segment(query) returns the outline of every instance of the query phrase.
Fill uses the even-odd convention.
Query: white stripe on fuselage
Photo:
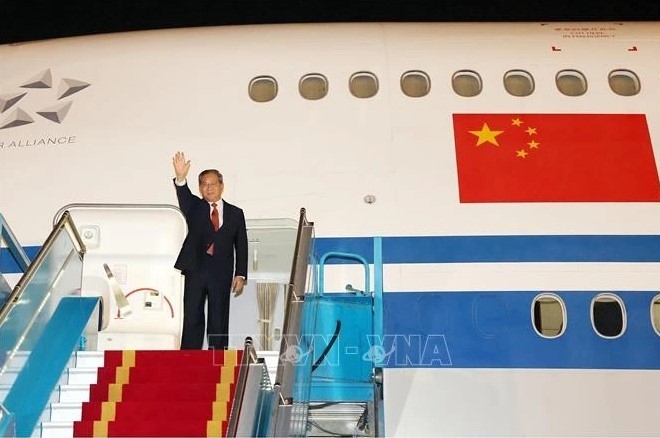
[[[450,263],[388,264],[383,267],[384,292],[465,291],[532,291],[536,290],[551,291],[574,290],[597,291],[614,291],[657,290],[660,283],[660,263],[561,263]],[[325,291],[343,292],[348,283],[357,289],[364,290],[364,267],[357,265],[330,265],[325,267]],[[371,287],[373,290],[373,266],[371,266]]]

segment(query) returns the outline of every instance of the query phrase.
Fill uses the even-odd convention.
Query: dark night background
[[[190,0],[186,1],[150,0],[60,0],[0,0],[0,44],[72,36],[125,31],[218,25],[309,22],[352,22],[459,21],[463,22],[480,21],[660,21],[660,1],[610,0],[603,1],[559,0],[529,1],[519,0],[349,0],[330,1],[308,0]]]

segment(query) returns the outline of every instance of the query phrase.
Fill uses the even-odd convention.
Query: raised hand
[[[182,181],[186,179],[188,172],[190,168],[190,160],[186,160],[184,152],[177,152],[173,158],[173,165],[177,181]]]

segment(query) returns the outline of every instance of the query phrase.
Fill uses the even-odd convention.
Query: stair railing
[[[245,341],[242,359],[239,365],[239,374],[237,380],[235,393],[228,424],[227,431],[227,437],[235,437],[237,433],[239,422],[241,418],[243,404],[246,394],[247,387],[246,384],[251,364],[257,363],[257,353],[252,343],[252,339],[248,337]],[[248,421],[252,421],[252,419],[247,419]]]
[[[294,396],[295,363],[287,359],[291,352],[299,349],[299,334],[302,312],[313,234],[313,223],[306,220],[305,208],[301,208],[295,245],[290,280],[286,288],[283,330],[275,382],[271,385],[263,359],[259,359],[250,338],[246,339],[244,353],[227,430],[227,436],[232,437],[239,435],[252,436],[290,436],[292,413],[294,406]],[[256,401],[253,388],[258,383],[262,386]],[[263,378],[259,379],[257,371],[263,369]]]
[[[63,301],[67,300],[66,304],[77,309],[80,303],[72,303],[71,299],[76,298],[80,299],[80,291],[82,280],[82,260],[86,249],[67,211],[55,226],[24,274],[18,282],[0,310],[0,375],[4,374],[19,352],[26,356],[25,365],[21,369],[5,400],[5,407],[10,413],[0,419],[0,431],[5,428],[4,421],[13,417],[16,424],[16,433],[21,436],[29,436],[32,431],[42,395],[45,401],[52,391],[55,383],[63,371],[67,358],[76,347],[75,343],[80,341],[80,333],[73,338],[73,342],[68,351],[56,351],[57,361],[50,355],[56,342],[49,343],[48,337],[42,342],[43,334],[49,329],[52,315],[64,312]],[[39,368],[30,363],[43,361],[45,379],[43,385],[28,375]],[[34,352],[49,349],[42,358],[32,357]],[[61,354],[66,356],[60,368],[59,361]],[[88,307],[92,313],[97,303],[92,303]],[[18,256],[25,262],[26,257]],[[87,324],[93,317],[82,323]],[[96,306],[96,318],[99,311]],[[98,323],[92,320],[94,326]],[[22,385],[17,385],[20,379]]]
[[[15,236],[3,215],[0,212],[0,242],[4,241],[7,247],[7,250],[22,273],[26,272],[30,263],[29,258]],[[0,309],[4,305],[11,292],[11,288],[2,273],[0,268]]]
[[[292,421],[299,415],[294,415],[294,410],[301,407],[299,401],[304,404],[305,400],[294,400],[294,386],[296,374],[296,362],[295,357],[300,350],[300,341],[299,337],[304,297],[307,286],[310,257],[313,242],[314,226],[313,222],[309,222],[306,217],[306,210],[301,207],[290,279],[287,288],[283,329],[283,335],[281,340],[277,371],[273,388],[273,408],[268,430],[268,436],[291,436]]]

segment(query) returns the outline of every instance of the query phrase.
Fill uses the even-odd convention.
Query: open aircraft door
[[[179,270],[174,269],[175,261],[187,231],[186,220],[178,208],[170,205],[98,204],[71,204],[62,208],[55,217],[56,222],[64,211],[69,211],[76,227],[86,247],[83,263],[82,296],[101,296],[102,307],[98,333],[86,333],[86,350],[160,349],[179,349],[182,324],[183,310],[182,306],[184,279]]]

